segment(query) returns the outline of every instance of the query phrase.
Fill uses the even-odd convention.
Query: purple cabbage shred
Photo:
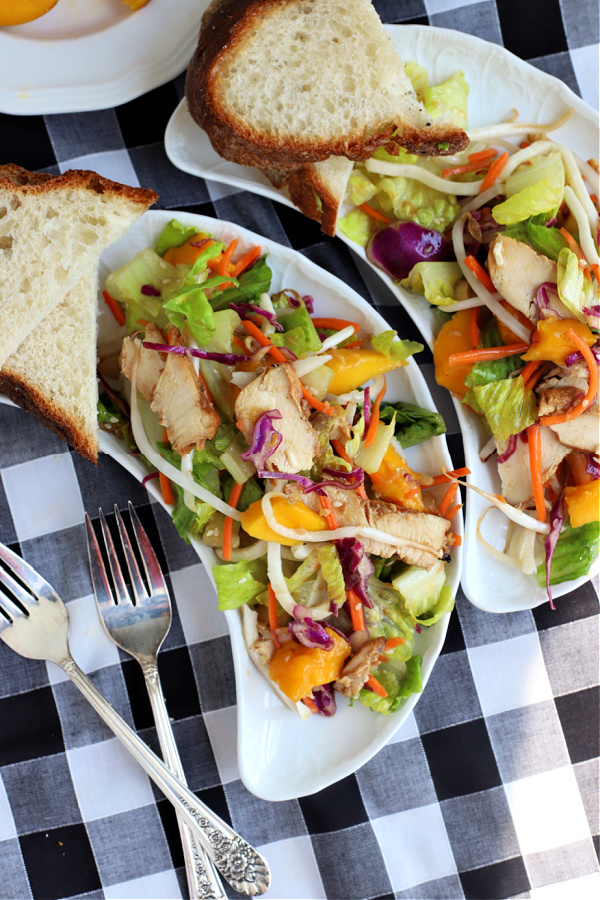
[[[144,348],[166,353],[173,353],[178,355],[194,357],[228,365],[235,365],[239,362],[244,361],[248,358],[242,354],[224,353],[206,351],[181,345],[171,345],[152,342],[144,340],[143,345]]]
[[[147,296],[153,297],[157,297],[161,296],[161,292],[154,285],[150,284],[146,284],[141,287],[140,291],[142,295]]]
[[[327,717],[333,716],[336,711],[336,706],[335,693],[331,684],[313,687],[312,693],[314,701],[319,713]]]
[[[563,492],[562,489],[551,510],[550,517],[550,530],[544,544],[545,552],[546,582],[546,587],[551,609],[555,608],[552,597],[550,585],[551,567],[552,559],[564,521]]]
[[[374,565],[364,550],[363,545],[357,538],[349,537],[334,542],[338,551],[344,577],[345,586],[347,590],[354,590],[361,601],[367,608],[372,608],[372,603],[368,591],[368,581],[374,572]]]

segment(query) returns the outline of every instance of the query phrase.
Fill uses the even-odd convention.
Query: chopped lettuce
[[[386,176],[379,178],[377,183],[382,196],[380,205],[385,206],[383,201],[386,196],[391,206],[393,213],[399,221],[415,223],[442,233],[446,232],[453,223],[460,211],[460,207],[456,196],[445,194],[418,181],[400,176]]]
[[[216,584],[218,599],[218,609],[222,611],[236,609],[245,604],[250,602],[267,590],[268,582],[265,559],[248,561],[243,559],[236,563],[221,564],[213,566],[213,576]]]
[[[330,601],[340,607],[346,602],[346,592],[344,575],[337,549],[334,544],[326,543],[319,547],[317,554],[321,569],[320,569],[322,576],[326,583],[327,593]]]
[[[421,670],[422,657],[416,655],[401,666],[397,667],[384,663],[379,666],[373,671],[373,675],[387,692],[387,696],[381,697],[373,691],[363,688],[357,697],[361,703],[374,711],[387,715],[396,711],[400,705],[401,701],[414,693],[419,693],[423,690]]]
[[[423,350],[423,345],[415,341],[403,340],[399,339],[396,330],[387,330],[371,337],[371,343],[373,348],[390,359],[397,360],[404,360],[414,354]]]
[[[363,203],[367,202],[374,197],[378,190],[377,186],[373,182],[364,171],[355,167],[350,176],[346,190],[346,200],[354,206],[359,206]]]
[[[469,388],[507,379],[513,371],[522,367],[521,357],[516,354],[504,358],[476,363],[465,378],[465,385]],[[486,327],[479,345],[484,348],[501,346],[503,342],[495,320],[491,318]]]
[[[191,509],[185,502],[183,489],[173,482],[171,483],[175,499],[175,504],[171,512],[173,522],[179,534],[186,542],[190,544],[190,537],[201,534],[214,512],[214,508],[208,504],[194,498],[195,510]]]
[[[256,302],[261,294],[269,291],[272,277],[272,272],[266,262],[267,256],[263,255],[248,269],[243,272],[237,280],[237,285],[220,290],[215,290],[211,296],[210,301],[214,310],[219,310],[227,308],[230,302],[238,303],[251,302]]]
[[[485,416],[493,435],[502,440],[507,440],[511,435],[519,433],[538,420],[537,404],[533,391],[526,391],[523,380],[520,375],[514,378],[504,379],[480,385],[476,385],[465,395],[465,401],[471,405],[470,396],[472,395],[476,404],[475,408]]]
[[[359,246],[366,247],[367,244],[373,232],[373,219],[361,209],[357,208],[352,210],[346,215],[338,219],[337,224],[338,230]]]
[[[547,227],[544,223],[546,216],[529,217],[526,222],[521,222],[506,227],[504,234],[529,245],[538,252],[557,262],[561,250],[568,245],[559,230],[554,227]]]
[[[279,315],[279,321],[283,328],[284,332],[274,332],[270,337],[275,346],[286,346],[297,356],[301,357],[308,351],[318,351],[321,347],[321,341],[305,306],[301,306],[288,312]]]
[[[394,435],[404,449],[422,442],[433,436],[443,434],[447,431],[443,418],[439,413],[408,403],[400,401],[392,404],[385,404],[380,410],[379,416],[381,421],[388,422],[395,416],[395,430]]]
[[[451,588],[446,585],[445,563],[440,559],[431,569],[427,570],[415,566],[411,566],[394,578],[392,584],[402,597],[406,607],[418,621],[422,625],[430,626],[436,622],[446,613],[451,611],[454,607],[454,600]]]
[[[422,99],[423,93],[428,85],[428,74],[426,69],[422,66],[413,61],[409,61],[405,65],[404,69],[406,74],[410,80],[415,91],[420,100]]]
[[[468,129],[468,118],[467,113],[469,86],[462,71],[458,71],[445,81],[438,85],[425,87],[423,91],[423,100],[425,107],[431,118],[435,120],[441,117],[448,118],[456,125],[463,130]]]
[[[555,212],[562,202],[564,194],[565,172],[561,154],[557,152],[542,157],[538,157],[519,167],[506,179],[505,186],[508,199],[493,207],[492,216],[497,223],[509,226],[525,220],[532,216]]]
[[[567,523],[563,528],[558,539],[551,562],[550,579],[551,585],[576,579],[587,574],[592,563],[598,555],[600,544],[600,523],[596,521],[574,528]],[[537,568],[536,578],[541,588],[546,586],[546,567],[543,561]]]
[[[566,247],[559,252],[557,267],[557,286],[559,297],[575,318],[583,322],[587,322],[587,318],[583,311],[584,307],[588,309],[597,305],[599,301],[598,284],[594,279],[585,279],[576,255],[573,251]]]
[[[170,247],[179,247],[192,237],[198,233],[198,229],[194,226],[185,226],[176,219],[172,219],[164,228],[155,246],[155,252],[162,257]]]
[[[162,259],[152,248],[146,248],[138,253],[121,268],[109,274],[106,283],[106,291],[116,300],[125,305],[126,325],[129,332],[139,329],[138,319],[154,322],[160,327],[164,327],[168,321],[163,309],[163,302],[177,291],[181,282],[181,270]],[[150,284],[153,293],[146,293]]]
[[[457,282],[463,278],[461,268],[457,262],[434,261],[417,263],[411,270],[408,276],[400,281],[401,286],[420,294],[424,295],[427,302],[433,305],[444,305],[455,301],[454,289]]]

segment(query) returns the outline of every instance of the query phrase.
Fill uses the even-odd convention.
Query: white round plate
[[[225,613],[232,643],[237,686],[238,756],[241,779],[251,792],[265,800],[284,800],[313,793],[352,773],[374,756],[406,720],[419,697],[413,694],[394,715],[386,716],[374,713],[357,702],[352,708],[340,697],[335,717],[328,719],[315,714],[305,721],[282,702],[248,656],[242,636],[239,610]],[[120,267],[142,249],[154,244],[163,227],[173,218],[228,241],[235,237],[240,239],[238,250],[242,252],[258,243],[268,255],[268,261],[273,273],[272,290],[289,287],[314,297],[318,315],[351,317],[373,332],[386,329],[386,323],[370,305],[343,283],[296,252],[239,227],[214,219],[170,211],[152,211],[145,214],[129,232],[102,255],[100,281],[102,287],[108,272]],[[434,409],[433,401],[416,363],[411,359],[409,365],[387,375],[390,396]],[[418,470],[433,474],[452,466],[444,437],[437,437],[406,451],[409,464]],[[416,651],[422,655],[423,682],[427,680],[442,647],[449,620],[448,615],[416,637]],[[140,481],[148,472],[142,462],[127,452],[115,437],[102,432],[100,447]],[[455,594],[460,580],[461,551],[458,547],[448,568],[448,580]],[[100,316],[100,344],[118,330],[110,313],[105,311]],[[212,567],[216,560],[211,549],[197,541],[194,546],[212,581]],[[201,603],[218,603],[215,594],[206,598],[198,597],[198,614],[202,616]],[[157,501],[163,502],[153,481],[147,487]],[[459,514],[453,521],[453,529],[462,535],[462,522]]]
[[[574,112],[568,123],[551,135],[585,158],[598,156],[598,115],[562,82],[526,63],[499,46],[460,32],[427,26],[391,26],[386,27],[399,54],[406,61],[413,60],[427,68],[430,84],[438,83],[462,69],[469,84],[469,126],[473,128],[504,121],[517,109],[522,122],[552,122],[572,106]],[[489,503],[471,491],[467,501],[465,558],[461,584],[467,597],[477,608],[496,613],[530,609],[549,601],[544,587],[540,588],[534,576],[526,576],[500,562],[476,540],[478,518]],[[287,194],[275,189],[259,170],[234,164],[222,159],[213,149],[206,134],[193,122],[184,99],[172,115],[165,134],[165,149],[171,161],[186,172],[248,190],[294,208]],[[500,493],[500,481],[495,463],[485,464],[479,460],[479,451],[487,441],[479,419],[460,402],[454,401],[464,442],[466,463],[472,473],[469,479],[473,484],[495,493]],[[364,250],[338,232],[339,236],[364,263],[360,271],[376,274],[376,278],[368,278],[371,289],[376,291],[378,278],[404,307],[429,345],[433,343],[437,325],[434,311],[424,299],[398,286],[384,273],[367,262]],[[486,539],[498,549],[504,547],[506,517],[490,514],[484,530]],[[559,597],[575,589],[598,571],[598,562],[589,576],[552,587],[553,597]]]
[[[144,7],[134,12],[120,0],[61,0],[45,16],[24,25],[0,28],[0,112],[19,115],[66,113],[88,111],[113,107],[129,101],[179,75],[186,67],[196,47],[201,18],[209,0],[152,0]]]

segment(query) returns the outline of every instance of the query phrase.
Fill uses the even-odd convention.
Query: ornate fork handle
[[[58,663],[94,708],[174,806],[215,864],[220,873],[235,890],[252,896],[264,893],[270,884],[270,871],[264,858],[194,795],[164,764],[123,720],[82,671],[69,654]]]
[[[188,876],[188,886],[192,900],[226,900],[219,878],[209,857],[199,850],[190,829],[178,812],[177,817]],[[141,664],[155,722],[159,742],[164,761],[170,770],[181,782],[185,784],[185,775],[172,729],[162,690],[157,665],[152,661]]]

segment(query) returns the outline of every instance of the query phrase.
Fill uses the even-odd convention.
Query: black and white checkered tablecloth
[[[156,749],[150,709],[138,664],[118,652],[98,627],[87,566],[83,516],[132,500],[149,530],[169,576],[176,608],[173,626],[159,660],[165,693],[189,784],[195,792],[265,854],[274,872],[270,898],[451,900],[529,897],[539,900],[586,900],[600,896],[598,865],[598,597],[593,583],[533,612],[496,616],[478,611],[459,593],[446,643],[424,693],[408,721],[377,756],[351,776],[314,796],[272,804],[252,796],[240,782],[236,759],[236,701],[229,641],[223,616],[214,609],[200,617],[197,598],[212,591],[195,553],[179,539],[167,515],[126,472],[104,457],[96,470],[21,411],[0,405],[0,537],[44,573],[68,603],[80,664],[121,714]],[[174,812],[57,667],[21,659],[0,643],[0,898],[175,898],[187,895]],[[375,305],[404,337],[418,337],[409,318],[381,289],[370,293],[350,251],[338,241],[323,238],[317,226],[282,205],[185,175],[169,164],[162,144],[167,121],[183,94],[183,76],[117,108],[88,113],[23,117],[0,114],[0,160],[52,172],[88,167],[119,181],[153,187],[160,195],[159,207],[199,212],[235,222],[291,246],[346,280]],[[586,0],[374,0],[383,22],[431,24],[467,32],[499,44],[565,82],[594,107],[598,102],[598,4]],[[456,466],[462,463],[461,439],[452,406],[433,380],[430,353],[422,353],[422,368],[449,425],[449,447]],[[0,58],[0,78],[10,60]]]

